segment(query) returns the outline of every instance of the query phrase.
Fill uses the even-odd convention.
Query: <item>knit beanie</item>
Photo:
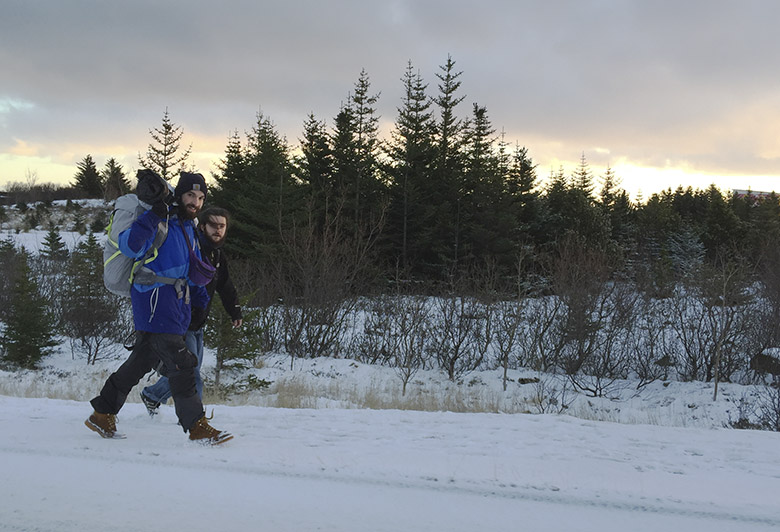
[[[200,191],[207,195],[207,187],[204,176],[199,173],[193,173],[182,171],[178,182],[175,188],[174,194],[176,198],[180,198],[184,193],[195,190]]]

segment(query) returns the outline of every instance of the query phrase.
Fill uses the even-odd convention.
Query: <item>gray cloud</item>
[[[365,67],[380,98],[379,111],[385,120],[393,120],[400,101],[402,74],[409,59],[420,70],[435,95],[439,68],[451,54],[462,74],[462,116],[468,116],[473,101],[487,106],[494,126],[528,148],[532,157],[543,166],[548,158],[576,161],[582,152],[597,165],[624,158],[645,165],[686,164],[698,171],[728,174],[774,174],[780,151],[765,139],[775,134],[780,113],[774,105],[780,78],[773,61],[780,51],[774,30],[780,5],[770,0],[716,1],[468,1],[247,1],[209,2],[204,0],[153,2],[35,1],[5,0],[0,27],[0,152],[6,153],[21,140],[55,154],[59,146],[136,146],[135,152],[145,149],[148,129],[158,124],[164,109],[193,136],[226,139],[230,131],[250,129],[259,108],[294,142],[309,111],[329,122]]]

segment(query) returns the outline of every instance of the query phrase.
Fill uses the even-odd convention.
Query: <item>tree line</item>
[[[437,73],[435,95],[410,62],[401,78],[402,97],[389,138],[379,138],[378,93],[372,91],[368,74],[363,71],[330,124],[310,113],[296,147],[289,143],[269,117],[260,112],[244,137],[236,131],[229,138],[208,199],[233,213],[228,242],[234,276],[256,310],[258,352],[280,349],[296,357],[351,353],[362,360],[377,360],[399,368],[438,367],[455,380],[481,365],[525,366],[566,376],[576,388],[603,396],[615,380],[634,376],[644,383],[671,376],[685,380],[752,381],[765,351],[780,343],[780,203],[776,194],[735,194],[711,186],[703,190],[680,186],[632,202],[612,169],[595,176],[584,153],[571,174],[559,168],[541,181],[526,146],[510,146],[492,124],[485,107],[476,103],[464,114],[461,75],[450,57]],[[180,150],[181,131],[165,112],[162,127],[151,131],[154,142],[140,163],[171,179],[187,161],[188,150]],[[94,173],[91,165],[81,164],[78,176]],[[435,296],[423,305],[416,296]],[[413,359],[412,353],[423,353],[427,361]]]

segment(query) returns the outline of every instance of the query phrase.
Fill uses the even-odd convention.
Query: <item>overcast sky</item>
[[[386,132],[395,120],[402,93],[401,79],[409,60],[429,85],[429,96],[438,93],[436,74],[450,55],[462,73],[460,117],[469,117],[474,102],[486,107],[492,124],[509,142],[526,146],[542,179],[562,167],[570,175],[583,153],[596,178],[610,165],[633,195],[640,189],[645,196],[672,185],[780,190],[780,2],[769,0],[538,0],[416,0],[150,1],[0,0],[0,186],[35,175],[39,182],[70,183],[78,162],[90,153],[100,168],[114,156],[129,174],[138,169],[137,157],[150,143],[149,129],[159,127],[166,107],[173,122],[183,128],[185,144],[192,143],[194,163],[205,175],[213,171],[233,130],[243,136],[253,125],[260,110],[295,147],[309,112],[330,124],[364,68],[374,93],[381,93],[377,108]]]

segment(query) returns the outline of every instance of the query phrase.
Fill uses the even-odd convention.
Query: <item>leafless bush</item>
[[[577,373],[569,374],[575,387],[598,397],[607,395],[613,390],[618,381],[628,377],[629,367],[628,345],[632,330],[636,327],[638,292],[629,284],[610,282],[604,284],[596,306],[593,310],[591,317],[597,328],[592,351],[580,367]]]
[[[589,248],[575,238],[568,238],[559,247],[559,255],[553,266],[553,291],[564,302],[563,319],[559,320],[556,333],[561,336],[559,366],[576,388],[602,397],[617,379],[625,378],[627,373],[627,359],[624,347],[626,332],[633,327],[636,313],[635,307],[638,296],[633,286],[610,279],[613,273],[609,257],[602,250]]]
[[[364,318],[360,330],[355,333],[349,350],[351,357],[363,363],[387,365],[391,363],[398,346],[398,332],[395,328],[396,315],[399,311],[398,297],[385,295],[368,300],[363,311]]]
[[[638,309],[638,314],[635,326],[631,329],[628,339],[627,347],[629,359],[629,367],[636,375],[638,379],[637,390],[656,380],[663,379],[668,379],[670,368],[674,366],[674,360],[665,353],[664,346],[665,330],[665,318],[660,305],[657,300],[646,298],[637,301]]]
[[[435,299],[435,311],[432,316],[431,337],[430,348],[440,367],[452,381],[478,368],[484,359],[490,343],[491,333],[490,319],[492,312],[491,303],[482,303],[472,296],[462,296],[449,295]]]
[[[504,392],[507,388],[507,375],[511,360],[517,360],[518,354],[519,337],[521,333],[521,327],[524,317],[522,303],[518,301],[510,300],[512,301],[502,301],[497,304],[494,316],[496,323],[494,327],[495,331],[495,352],[497,365],[503,369],[503,374],[502,381]],[[519,365],[523,365],[521,361]]]
[[[560,356],[564,343],[564,337],[557,332],[562,328],[561,322],[566,318],[565,306],[561,298],[552,296],[526,300],[524,307],[524,313],[525,319],[522,323],[522,329],[517,339],[519,361],[537,371],[547,372],[552,370],[559,364]]]
[[[361,233],[344,232],[337,212],[322,219],[315,216],[314,208],[310,205],[306,222],[280,231],[283,251],[273,267],[282,304],[283,345],[292,358],[307,356],[312,357],[335,355],[343,351],[346,331],[351,327],[351,320],[370,260],[370,256],[382,223],[382,218]]]
[[[758,392],[756,404],[757,415],[761,426],[769,430],[780,432],[780,387],[776,386],[766,386]]]
[[[759,315],[747,282],[749,277],[741,265],[733,262],[723,261],[719,264],[700,267],[694,282],[677,285],[669,302],[670,326],[677,340],[677,365],[680,378],[687,381],[698,380],[709,381],[730,381],[735,372],[747,369],[749,355],[756,347],[754,327]]]
[[[568,382],[566,379],[554,376],[540,379],[535,384],[534,393],[531,399],[530,403],[535,413],[563,413],[569,406],[567,396],[569,391]]]
[[[419,370],[425,366],[426,354],[430,338],[429,307],[425,298],[420,296],[409,296],[398,299],[399,308],[394,316],[394,326],[397,336],[396,347],[394,351],[394,366],[396,373],[402,381],[402,396],[406,395],[407,386],[409,382]]]

